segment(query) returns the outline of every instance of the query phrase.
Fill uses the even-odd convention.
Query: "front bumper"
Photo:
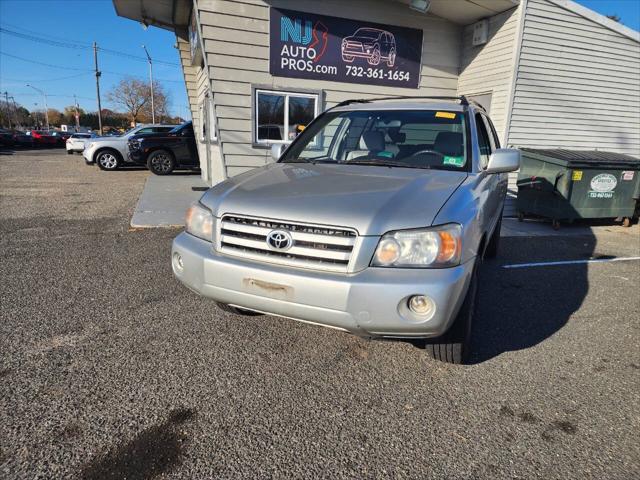
[[[137,164],[144,165],[145,163],[144,155],[142,149],[137,149],[139,150],[129,150],[127,155],[128,159],[129,162]]]
[[[84,159],[87,164],[94,164],[93,155],[95,149],[91,148],[89,149],[85,147],[82,152],[83,156]]]
[[[308,270],[252,261],[215,252],[210,243],[183,232],[174,239],[172,247],[172,265],[175,277],[196,293],[226,304],[348,331],[359,336],[386,337],[423,338],[439,336],[449,328],[463,301],[473,269],[473,260],[454,268],[440,269],[399,269],[370,267],[356,273],[345,274]],[[428,295],[436,302],[436,313],[427,321],[415,317],[405,306],[409,297],[417,294]],[[182,258],[182,269],[177,264],[177,254]]]

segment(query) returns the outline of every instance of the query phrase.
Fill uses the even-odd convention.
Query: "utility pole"
[[[25,86],[29,87],[42,94],[44,98],[45,114],[46,130],[48,131],[50,130],[48,114],[47,97],[45,92],[29,84]]]
[[[6,109],[7,114],[8,128],[11,129],[11,120],[10,109],[8,93],[6,90],[4,93],[5,97]]]
[[[144,50],[148,59],[149,67],[150,80],[151,98],[151,107],[152,119],[152,123],[155,124],[155,119],[154,96],[153,81],[152,64],[152,60],[144,44],[142,47]]]
[[[9,97],[11,98],[13,105],[13,111],[15,119],[15,123],[16,127],[21,126],[22,126],[18,113],[18,108],[14,97],[13,96]]]
[[[79,132],[79,108],[76,96],[74,93],[75,118],[75,129],[76,133]]]
[[[99,79],[102,73],[98,69],[98,60],[97,51],[98,49],[97,44],[94,40],[93,46],[94,52],[94,61],[96,81],[97,100],[98,112],[99,132],[101,136],[103,132],[102,122],[101,109],[100,88],[99,83]]]

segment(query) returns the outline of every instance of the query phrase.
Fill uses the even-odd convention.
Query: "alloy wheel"
[[[100,155],[99,160],[100,165],[104,168],[108,170],[111,170],[116,168],[118,164],[117,158],[113,154],[109,153],[104,153]]]
[[[154,157],[151,162],[154,170],[160,173],[169,173],[172,168],[172,161],[170,157],[166,154],[162,153],[155,156]]]

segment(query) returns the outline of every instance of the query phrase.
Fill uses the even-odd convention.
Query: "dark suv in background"
[[[192,122],[188,121],[178,126],[165,134],[146,135],[142,134],[131,137],[128,142],[129,160],[137,164],[144,165],[156,175],[167,175],[177,168],[187,168],[194,169],[199,168],[199,159]]]

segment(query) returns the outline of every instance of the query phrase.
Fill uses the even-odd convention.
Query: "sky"
[[[148,65],[142,45],[146,46],[154,62],[153,66],[154,82],[160,82],[170,93],[170,113],[188,118],[188,107],[185,87],[173,32],[151,26],[146,30],[137,22],[117,16],[111,0],[0,0],[0,28],[11,32],[0,31],[0,92],[3,98],[5,90],[28,110],[43,109],[44,99],[41,94],[25,85],[29,83],[47,94],[48,107],[60,110],[73,104],[73,94],[77,95],[79,106],[87,111],[96,111],[97,107],[92,42],[97,42],[99,48],[109,49],[141,58],[133,59],[103,51],[98,54],[99,68],[103,72],[100,82],[102,108],[111,108],[105,94],[127,74],[149,81]],[[43,38],[66,45],[58,46],[32,40],[27,37]],[[156,61],[169,62],[171,66]]]
[[[41,94],[26,86],[27,82],[47,93],[48,107],[61,110],[66,106],[73,104],[73,94],[77,95],[78,102],[83,110],[97,111],[92,42],[97,42],[99,48],[112,50],[120,53],[99,52],[99,68],[103,73],[100,84],[103,109],[111,107],[105,96],[127,73],[148,80],[148,68],[141,45],[146,45],[154,61],[154,80],[163,84],[170,94],[170,113],[188,118],[187,98],[173,33],[156,27],[144,29],[139,23],[117,16],[111,0],[0,0],[0,28],[7,31],[0,31],[0,94],[6,91],[29,110],[42,109],[44,101]],[[578,0],[579,3],[604,15],[617,14],[623,24],[635,30],[640,30],[640,0]],[[134,60],[121,54],[140,57]]]

